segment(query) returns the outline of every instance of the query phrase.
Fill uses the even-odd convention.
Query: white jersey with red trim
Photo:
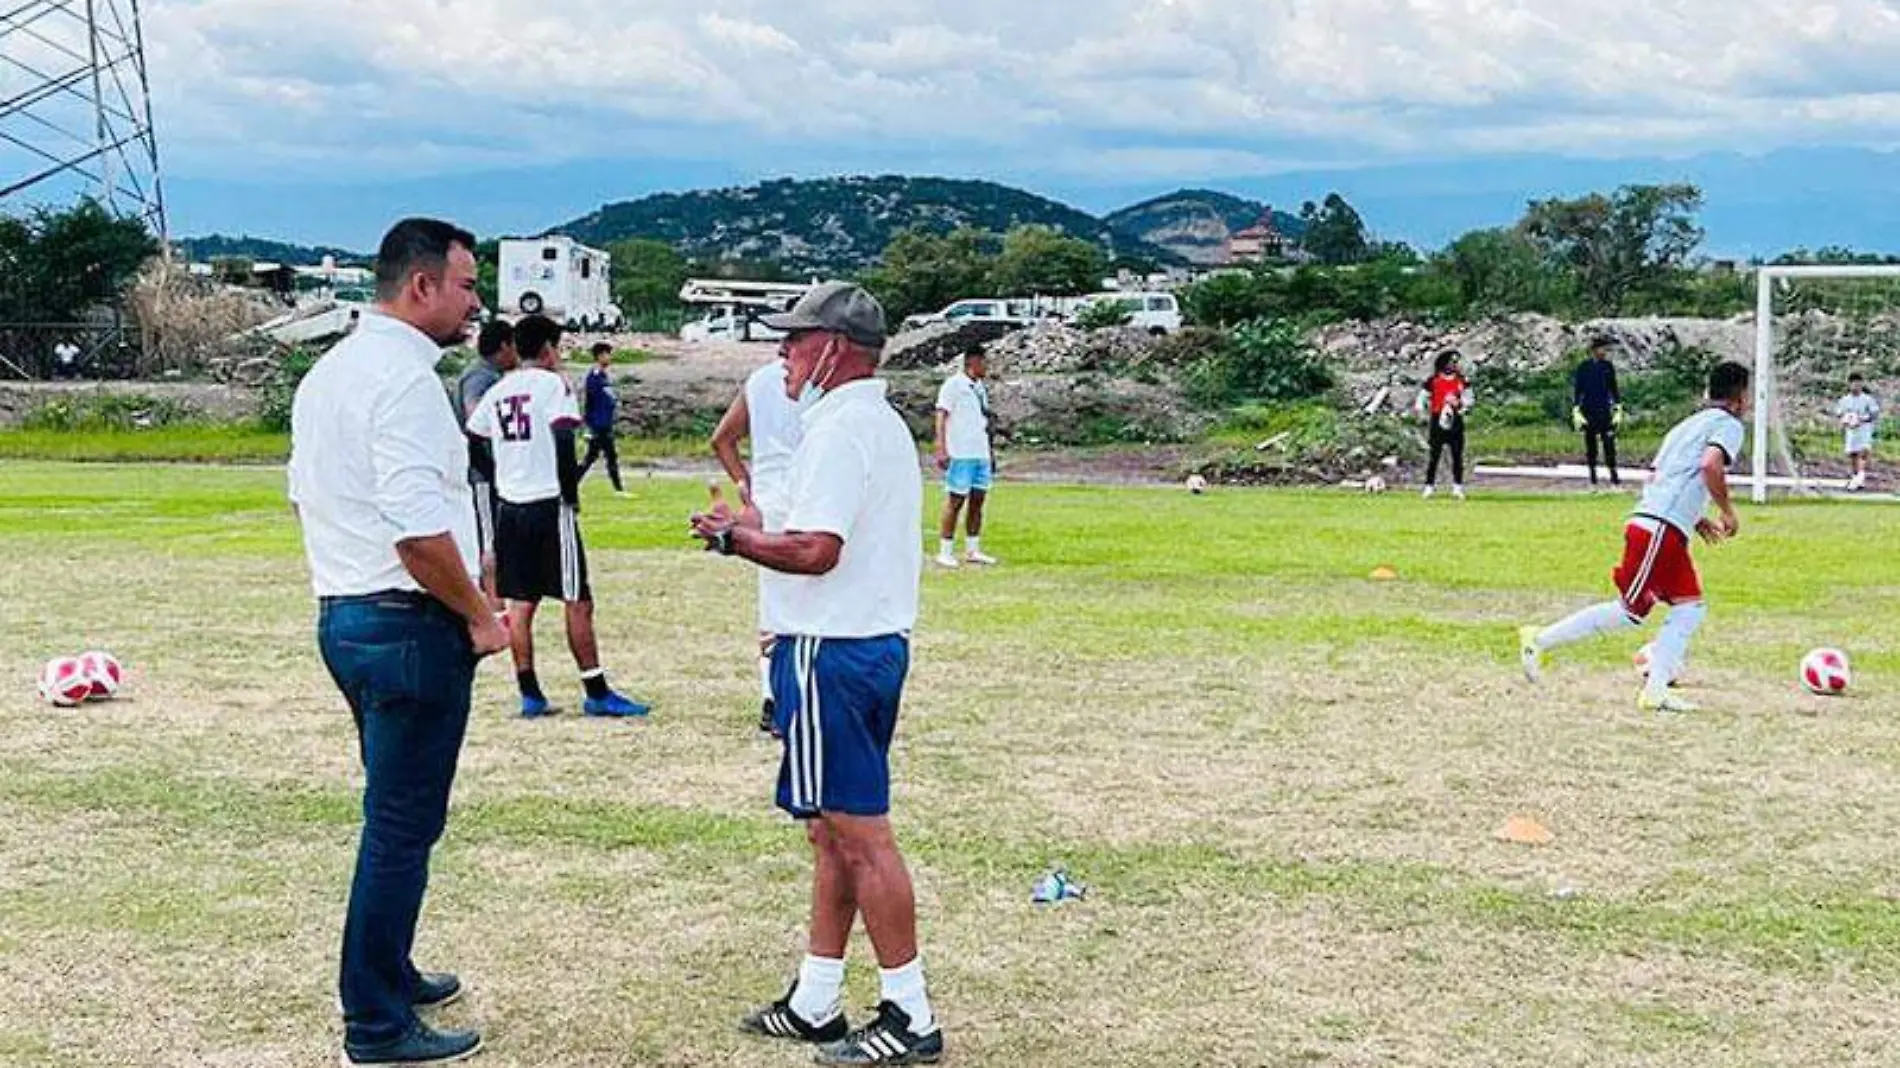
[[[504,376],[482,398],[469,417],[466,430],[489,441],[494,453],[496,494],[508,503],[523,504],[554,498],[561,494],[554,430],[561,427],[574,428],[581,424],[580,413],[568,384],[560,375],[540,367],[522,367]]]
[[[1724,408],[1706,408],[1678,424],[1666,437],[1652,464],[1653,470],[1635,514],[1667,522],[1690,536],[1710,504],[1710,495],[1702,475],[1702,462],[1709,446],[1720,448],[1730,466],[1741,456],[1746,430],[1742,421]]]

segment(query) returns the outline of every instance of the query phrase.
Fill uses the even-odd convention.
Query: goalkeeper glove
[[[1620,428],[1624,419],[1624,408],[1619,404],[1613,406],[1611,424],[1613,428]]]
[[[1581,407],[1573,407],[1572,413],[1572,419],[1574,430],[1581,431],[1586,428],[1587,423]]]

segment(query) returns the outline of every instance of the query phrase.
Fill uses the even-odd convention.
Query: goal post
[[[1758,285],[1756,315],[1752,460],[1751,466],[1752,498],[1756,503],[1766,503],[1771,480],[1770,467],[1771,432],[1780,434],[1779,448],[1793,486],[1800,490],[1806,484],[1795,464],[1792,447],[1781,412],[1781,399],[1778,383],[1776,292],[1799,282],[1822,282],[1876,279],[1900,280],[1900,264],[1878,265],[1763,265],[1757,269]]]

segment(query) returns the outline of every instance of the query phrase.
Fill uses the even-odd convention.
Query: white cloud
[[[1522,150],[1608,155],[1805,143],[1888,144],[1900,137],[1900,99],[1889,88],[1900,63],[1900,11],[1888,0],[1832,0],[1814,6],[1767,0],[1048,0],[805,0],[797,5],[757,0],[419,0],[152,0],[146,7],[159,118],[171,155],[193,170],[301,165],[408,172],[645,152],[732,160],[767,171],[787,144],[812,152],[834,142],[855,153],[990,164],[1000,157],[1087,174],[1126,166],[1132,176],[1218,177],[1195,167],[1256,174],[1287,158],[1362,159]]]

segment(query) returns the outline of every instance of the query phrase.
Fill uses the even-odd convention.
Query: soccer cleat
[[[776,704],[774,699],[766,698],[763,702],[758,723],[759,731],[777,738],[779,734],[776,725]]]
[[[589,698],[584,701],[584,715],[593,718],[635,718],[648,716],[650,710],[648,706],[631,700],[616,692],[610,690],[606,696],[598,699]]]
[[[1435,486],[1428,485],[1423,488],[1421,495],[1422,499],[1432,499],[1435,495]]]
[[[843,1011],[836,1012],[829,1020],[816,1024],[810,1024],[790,1008],[790,1000],[796,988],[795,984],[784,997],[741,1018],[739,1026],[742,1032],[760,1036],[816,1044],[833,1043],[847,1038],[849,1030]]]
[[[1637,705],[1639,709],[1646,712],[1662,712],[1683,714],[1699,712],[1701,707],[1675,694],[1665,693],[1659,696],[1653,695],[1646,689],[1639,694]]]
[[[997,559],[981,552],[972,551],[966,554],[965,561],[973,565],[984,566],[993,566],[999,564]]]
[[[545,697],[533,697],[523,696],[521,699],[520,718],[530,720],[555,715],[556,711]]]
[[[959,569],[960,564],[954,555],[946,553],[940,553],[935,559],[935,563],[940,567],[951,570]]]
[[[1526,679],[1533,684],[1541,683],[1545,654],[1537,644],[1540,628],[1533,626],[1524,626],[1519,630],[1521,664]]]
[[[894,1003],[886,1001],[879,1003],[877,1017],[871,1024],[850,1033],[840,1041],[821,1047],[815,1058],[816,1063],[823,1065],[907,1065],[936,1063],[943,1057],[944,1045],[941,1029],[935,1027],[927,1035],[917,1035],[909,1030],[910,1017]]]
[[[1466,492],[1462,485],[1454,485],[1452,489],[1452,496],[1457,500],[1462,501],[1466,500]]]

